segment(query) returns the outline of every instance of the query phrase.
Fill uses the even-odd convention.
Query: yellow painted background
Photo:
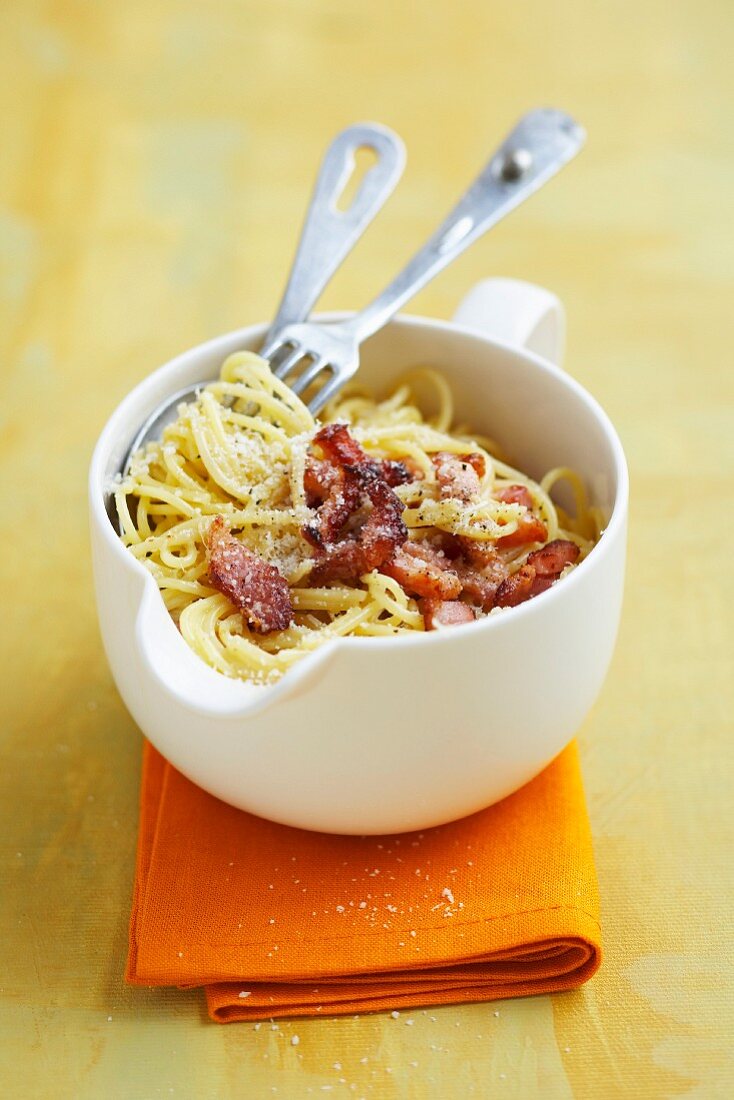
[[[732,573],[734,80],[731,0],[535,0],[432,3],[278,0],[5,0],[0,8],[0,337],[1,758],[0,771],[2,1094],[19,1098],[306,1097],[398,1097],[722,1097],[732,1095],[732,923]],[[579,993],[416,1013],[412,1029],[386,1016],[298,1022],[299,1047],[285,1040],[297,1027],[211,1026],[197,992],[126,989],[122,982],[135,836],[140,737],[115,692],[100,648],[91,591],[85,515],[85,472],[94,438],[117,400],[151,369],[188,345],[270,314],[280,294],[318,158],[331,134],[349,122],[372,117],[395,127],[409,144],[409,164],[399,192],[325,299],[326,306],[354,307],[367,299],[427,235],[520,112],[542,103],[576,113],[591,135],[583,158],[422,292],[414,311],[448,317],[469,285],[490,273],[526,278],[554,288],[569,308],[568,368],[600,399],[619,427],[632,467],[632,518],[627,598],[619,645],[608,683],[580,737],[603,901],[606,959],[598,976]]]

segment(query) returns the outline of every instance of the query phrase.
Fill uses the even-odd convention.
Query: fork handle
[[[392,192],[402,173],[405,162],[405,148],[400,138],[390,128],[374,123],[359,123],[342,130],[331,143],[322,162],[285,292],[265,342],[270,344],[284,325],[304,320],[316,303],[328,281]],[[351,205],[345,210],[339,210],[337,203],[355,167],[355,154],[361,147],[370,147],[378,159],[367,172]]]
[[[569,116],[555,109],[537,109],[525,115],[507,137],[469,189],[432,237],[380,295],[344,325],[359,344],[379,329],[412,297],[440,271],[486,231],[543,184],[580,151],[585,139],[585,131]]]

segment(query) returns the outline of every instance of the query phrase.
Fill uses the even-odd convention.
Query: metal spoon
[[[321,165],[286,288],[267,337],[268,341],[278,340],[280,331],[287,325],[305,320],[332,276],[384,204],[401,176],[405,162],[405,149],[402,141],[391,129],[376,123],[354,124],[340,132],[329,146]],[[179,405],[194,399],[206,382],[200,381],[173,394],[154,410],[139,428],[128,449],[122,467],[123,473],[127,472],[133,455],[149,442],[160,439],[164,428],[176,418]],[[340,211],[337,204],[355,167],[355,153],[365,147],[373,149],[377,162],[369,168],[350,206]]]

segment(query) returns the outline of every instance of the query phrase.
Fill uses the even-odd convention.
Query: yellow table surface
[[[0,13],[0,310],[0,522],[2,526],[2,764],[0,768],[2,1095],[28,1097],[333,1097],[715,1097],[732,1095],[732,773],[732,456],[734,441],[732,345],[733,25],[730,0],[659,0],[408,3],[397,1],[4,0]],[[580,738],[602,893],[606,960],[596,979],[574,994],[416,1012],[412,1029],[386,1015],[307,1021],[279,1029],[209,1024],[199,991],[127,989],[122,982],[134,852],[141,738],[114,688],[100,645],[92,596],[85,512],[86,468],[95,437],[116,402],[157,364],[212,335],[270,316],[282,288],[317,162],[332,133],[352,121],[373,117],[398,129],[411,157],[399,192],[324,300],[329,307],[358,306],[420,244],[518,115],[538,103],[558,105],[577,115],[591,135],[584,156],[416,298],[414,311],[447,318],[471,283],[491,273],[547,284],[565,300],[569,317],[568,368],[597,396],[620,428],[633,476],[630,551],[624,619],[611,674]]]

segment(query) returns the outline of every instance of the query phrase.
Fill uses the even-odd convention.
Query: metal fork
[[[399,136],[385,126],[368,122],[353,125],[340,132],[329,146],[321,165],[286,288],[268,336],[269,341],[275,339],[282,329],[307,317],[329,280],[387,200],[401,176],[405,162],[405,148]],[[164,427],[175,419],[180,403],[194,400],[206,381],[202,380],[176,392],[154,409],[139,429],[129,447],[122,466],[123,473],[128,469],[132,456],[148,442],[159,439]],[[356,151],[366,147],[373,150],[377,160],[367,171],[351,204],[343,211],[337,205],[346,185],[354,170]]]
[[[358,371],[360,344],[380,329],[414,295],[475,240],[547,181],[580,150],[586,137],[582,128],[569,116],[555,109],[538,109],[524,116],[485,166],[479,176],[431,238],[382,293],[358,314],[340,322],[288,324],[266,341],[261,354],[272,362],[274,373],[299,394],[319,382],[307,405],[315,415]]]

